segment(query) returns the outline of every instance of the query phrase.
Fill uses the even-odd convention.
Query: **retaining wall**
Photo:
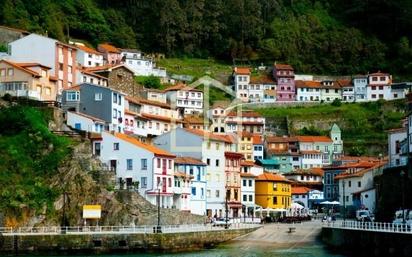
[[[327,227],[323,227],[321,235],[323,242],[333,250],[351,255],[373,256],[395,256],[400,257],[405,256],[412,256],[412,234],[395,233],[387,232],[364,231]]]
[[[214,231],[191,232],[179,233],[149,234],[109,234],[81,235],[60,234],[56,235],[38,235],[0,236],[0,256],[2,253],[33,254],[45,253],[49,254],[60,253],[104,253],[124,251],[125,252],[178,252],[200,250],[206,248],[210,248],[220,243],[230,240],[258,229],[258,228],[233,229]]]

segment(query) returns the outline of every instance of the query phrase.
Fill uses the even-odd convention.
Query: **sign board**
[[[100,219],[101,217],[101,205],[84,205],[83,208],[83,219]]]

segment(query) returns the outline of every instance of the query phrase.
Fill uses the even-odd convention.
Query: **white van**
[[[373,214],[371,214],[369,210],[357,210],[356,213],[356,219],[357,221],[361,221],[366,222],[364,221],[372,222],[374,221],[374,217]]]

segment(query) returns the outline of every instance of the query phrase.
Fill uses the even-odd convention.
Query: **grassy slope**
[[[30,210],[40,210],[46,205],[50,206],[59,192],[49,186],[48,180],[56,171],[59,165],[69,152],[70,140],[56,136],[49,131],[47,125],[48,116],[47,112],[43,112],[29,107],[16,106],[8,108],[0,108],[0,212],[7,213],[11,213],[17,217],[26,206]]]
[[[342,136],[348,153],[359,151],[366,154],[377,154],[385,148],[387,141],[387,134],[386,130],[401,126],[401,120],[404,116],[405,105],[403,101],[396,101],[384,102],[382,101],[370,103],[349,103],[338,106],[333,106],[330,104],[323,104],[314,106],[304,107],[274,108],[265,108],[256,110],[266,117],[281,118],[288,117],[290,122],[297,121],[307,121],[309,125],[315,121],[325,121],[336,120],[342,131]],[[315,127],[308,127],[309,130],[320,134],[328,134],[328,131],[319,129]],[[303,130],[291,130],[297,134],[304,134]]]
[[[168,73],[183,75],[189,75],[194,77],[194,79],[201,77],[205,75],[208,75],[226,84],[229,76],[231,75],[232,69],[230,64],[220,62],[213,59],[212,58],[208,59],[184,58],[168,58],[166,59],[161,59],[156,62],[158,66],[166,68]]]

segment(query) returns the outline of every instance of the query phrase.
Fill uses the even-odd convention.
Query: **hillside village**
[[[340,127],[334,123],[328,136],[311,136],[277,135],[266,130],[266,119],[260,114],[244,107],[251,103],[277,105],[298,103],[351,102],[404,99],[408,96],[410,83],[394,83],[390,74],[381,72],[337,78],[295,74],[292,66],[275,62],[272,67],[234,67],[230,85],[225,85],[228,91],[233,93],[234,101],[216,101],[210,105],[205,93],[185,79],[168,73],[166,69],[156,66],[155,56],[147,55],[136,49],[120,49],[108,43],[102,43],[95,49],[78,42],[62,42],[48,37],[10,28],[0,27],[9,34],[8,52],[0,54],[0,96],[7,98],[26,98],[53,104],[64,112],[66,131],[85,132],[92,145],[91,153],[116,175],[116,190],[135,190],[152,204],[211,217],[254,217],[264,212],[298,214],[292,207],[292,203],[297,203],[306,209],[319,208],[322,201],[338,201],[350,214],[359,208],[377,212],[377,196],[376,177],[383,176],[385,168],[403,167],[407,162],[412,115],[407,117],[402,128],[389,131],[388,143],[389,155],[376,157],[352,157],[346,155]],[[135,76],[155,76],[169,86],[162,90],[144,87],[136,82]]]

